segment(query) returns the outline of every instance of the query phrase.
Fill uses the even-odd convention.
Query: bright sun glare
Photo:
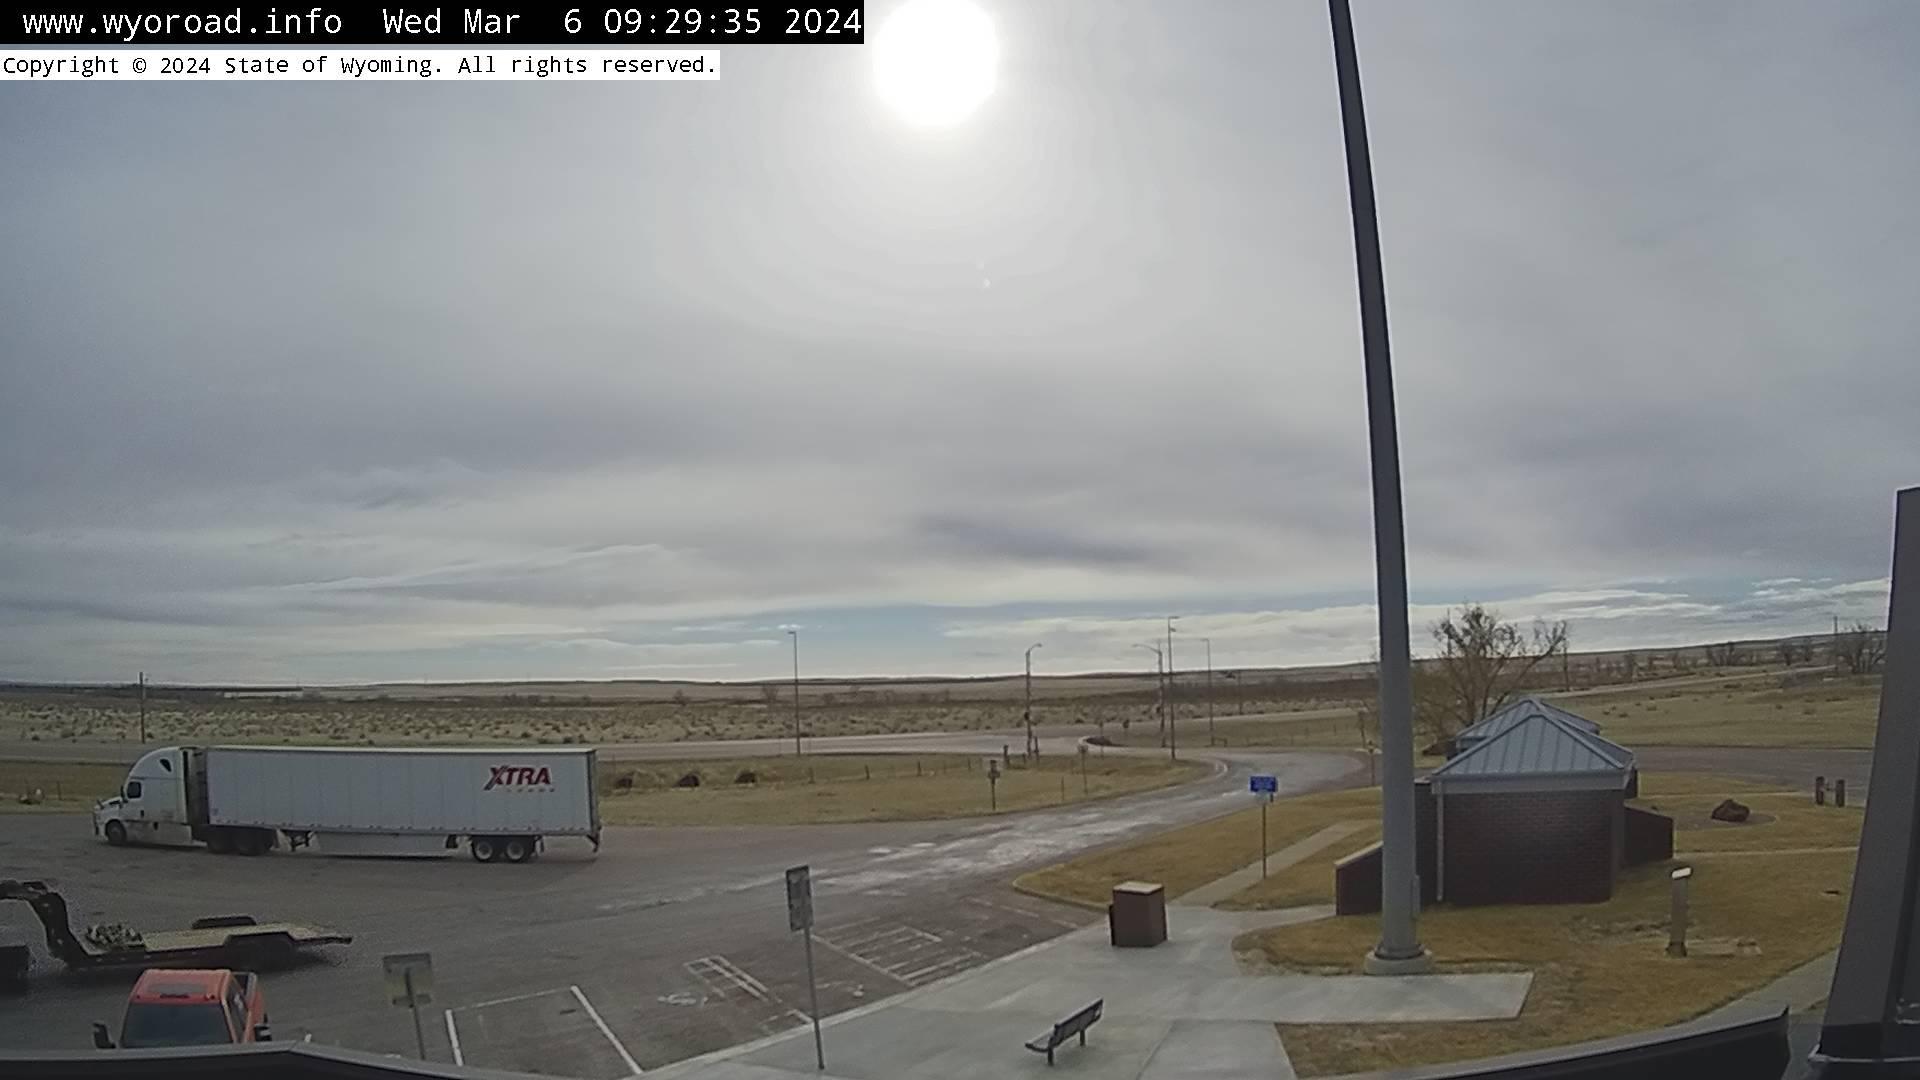
[[[873,60],[878,91],[885,102],[912,124],[929,127],[948,126],[967,118],[994,90],[999,47],[990,18],[970,0],[907,0],[887,18],[873,39]]]

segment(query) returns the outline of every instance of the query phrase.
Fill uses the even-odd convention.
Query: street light
[[[1134,647],[1152,651],[1156,657],[1156,687],[1159,693],[1160,701],[1159,705],[1161,726],[1163,735],[1166,721],[1166,703],[1167,699],[1164,675],[1164,654],[1159,646],[1151,643],[1134,645]]]
[[[1202,637],[1202,641],[1206,649],[1206,678],[1205,689],[1207,704],[1207,710],[1209,741],[1210,746],[1215,745],[1214,706],[1212,685],[1213,673],[1211,658],[1211,643],[1210,638]]]
[[[1037,759],[1038,755],[1037,739],[1033,727],[1031,707],[1032,703],[1031,682],[1032,677],[1031,658],[1033,650],[1044,647],[1041,643],[1034,643],[1025,652],[1025,704],[1024,713],[1027,741],[1027,752],[1029,756]]]
[[[1180,617],[1176,615],[1166,617],[1166,692],[1168,743],[1170,752],[1170,760],[1177,760],[1177,707],[1174,694],[1174,658],[1173,645],[1174,621]]]
[[[793,650],[794,725],[794,733],[796,757],[803,756],[801,741],[801,711],[797,628],[787,628],[786,632],[792,640]]]
[[[1365,971],[1375,974],[1407,974],[1431,969],[1431,954],[1416,939],[1415,920],[1419,900],[1416,890],[1410,642],[1404,523],[1384,282],[1359,70],[1349,0],[1329,0],[1330,16],[1353,226],[1368,413],[1380,659],[1379,670],[1380,737],[1382,753],[1382,899],[1380,940],[1366,958]]]

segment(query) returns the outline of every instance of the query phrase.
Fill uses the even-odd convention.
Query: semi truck
[[[119,792],[94,807],[93,832],[111,845],[204,846],[213,853],[258,856],[282,845],[338,856],[443,857],[465,845],[475,861],[524,863],[542,850],[549,836],[584,837],[597,853],[601,834],[594,749],[586,747],[481,749],[251,746],[176,746],[148,751],[132,766]]]

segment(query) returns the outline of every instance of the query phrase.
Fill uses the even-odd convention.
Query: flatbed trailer
[[[334,930],[293,923],[261,923],[248,915],[215,916],[196,920],[189,929],[138,933],[121,927],[94,927],[76,935],[70,923],[66,898],[39,880],[0,880],[0,900],[21,900],[29,905],[43,925],[49,953],[73,969],[125,966],[164,967],[200,967],[219,966],[257,970],[282,966],[304,948],[352,942],[352,936]]]

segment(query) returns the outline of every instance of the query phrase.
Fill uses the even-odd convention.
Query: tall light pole
[[[801,716],[800,685],[798,661],[798,645],[797,628],[788,628],[786,632],[792,640],[793,650],[794,727],[796,758],[803,755],[801,740]]]
[[[1164,654],[1157,644],[1146,643],[1133,646],[1152,651],[1156,657],[1156,686],[1160,699],[1160,714],[1163,733],[1167,716],[1166,712],[1167,698],[1164,674]]]
[[[1377,974],[1404,974],[1431,969],[1431,956],[1417,939],[1415,923],[1419,899],[1416,873],[1409,621],[1404,524],[1383,270],[1360,79],[1349,0],[1329,0],[1330,16],[1353,226],[1368,413],[1379,639],[1379,695],[1382,762],[1382,900],[1380,940],[1366,958],[1365,971]]]
[[[1202,641],[1206,649],[1206,678],[1205,689],[1207,704],[1209,746],[1215,745],[1214,705],[1212,685],[1213,671],[1211,661],[1211,639],[1203,637]]]
[[[1174,622],[1180,616],[1167,616],[1166,621],[1166,689],[1168,742],[1170,753],[1170,760],[1177,760],[1177,705],[1174,692],[1174,682],[1175,678],[1173,642]]]
[[[1028,756],[1038,758],[1038,746],[1032,720],[1032,695],[1031,690],[1032,668],[1031,657],[1034,650],[1044,646],[1040,643],[1034,643],[1025,652],[1025,701],[1024,714]]]

